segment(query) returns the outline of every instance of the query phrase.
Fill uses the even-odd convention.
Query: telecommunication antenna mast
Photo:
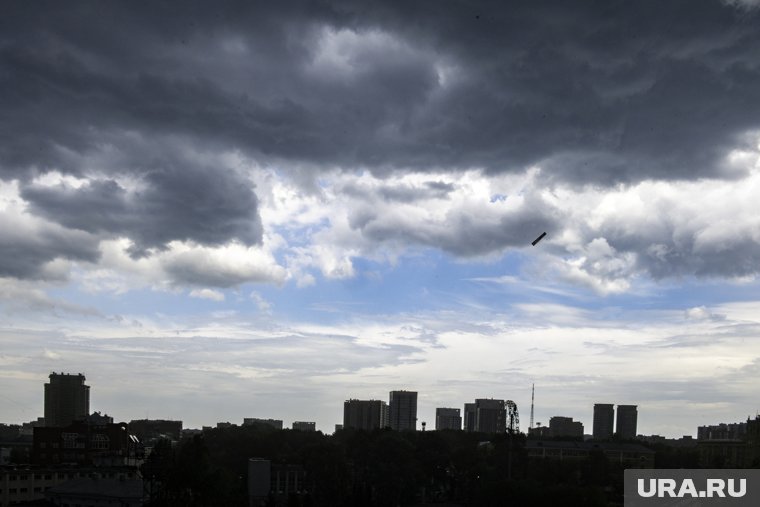
[[[534,425],[534,384],[532,384],[531,402],[530,421],[529,429],[532,429]]]

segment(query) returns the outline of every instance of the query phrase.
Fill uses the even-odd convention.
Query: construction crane
[[[507,432],[511,434],[515,434],[520,432],[519,427],[519,414],[517,406],[515,402],[511,400],[507,400],[505,404],[507,408]]]

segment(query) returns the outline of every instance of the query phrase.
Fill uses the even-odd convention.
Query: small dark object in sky
[[[547,233],[545,232],[543,232],[540,236],[533,241],[532,244],[534,246],[540,241],[542,240]]]

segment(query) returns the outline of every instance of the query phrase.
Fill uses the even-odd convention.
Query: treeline
[[[373,432],[342,430],[331,436],[316,432],[277,430],[264,426],[245,426],[210,430],[181,442],[173,447],[167,442],[158,443],[143,468],[143,475],[150,492],[150,506],[248,506],[247,481],[249,457],[271,460],[272,465],[296,465],[303,468],[307,493],[268,499],[268,505],[329,507],[367,506],[390,507],[442,503],[467,506],[589,506],[622,505],[623,471],[619,464],[611,463],[601,451],[579,460],[528,459],[523,435],[495,435],[450,431],[406,432],[379,430]],[[670,455],[664,461],[674,465],[679,457]]]

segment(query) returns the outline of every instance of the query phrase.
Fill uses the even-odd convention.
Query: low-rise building
[[[45,493],[45,498],[56,505],[65,506],[92,507],[142,507],[145,497],[142,479],[137,477],[129,479],[117,479],[101,478],[96,476],[77,479],[69,481],[51,488]]]
[[[129,429],[139,440],[147,445],[151,445],[156,441],[162,439],[167,439],[171,441],[180,441],[183,429],[183,422],[179,420],[147,419],[140,420],[133,420],[129,422]]]
[[[574,421],[572,417],[556,416],[550,418],[549,425],[549,431],[552,437],[571,437],[582,438],[584,434],[584,429],[583,424],[579,421]]]
[[[295,421],[292,425],[292,430],[309,431],[315,431],[316,427],[315,422]]]
[[[97,464],[112,465],[134,465],[143,458],[143,446],[135,436],[129,433],[126,423],[110,424],[89,424],[85,421],[77,421],[66,427],[34,427],[32,454],[32,463],[39,465],[73,464],[86,465]]]
[[[760,466],[760,415],[753,419],[748,418],[747,422],[698,427],[697,447],[700,455],[700,465],[706,468],[750,468]]]
[[[59,466],[12,465],[0,467],[0,507],[5,507],[23,502],[42,500],[47,492],[54,487],[61,485],[70,481],[95,477],[117,481],[133,480],[139,478],[139,473],[136,467],[89,467],[57,465]]]
[[[260,425],[266,425],[279,430],[283,429],[283,421],[281,420],[270,419],[252,418],[244,418],[243,422],[243,426]]]
[[[610,462],[622,464],[628,468],[654,468],[654,461],[655,451],[639,444],[623,443],[565,441],[542,441],[528,440],[525,445],[529,458],[540,459],[575,460],[588,458],[593,452],[602,452]]]
[[[294,497],[306,496],[315,488],[303,466],[290,464],[272,464],[269,460],[257,458],[250,458],[248,469],[248,486],[249,506],[253,507],[274,505],[279,506],[290,505]]]

